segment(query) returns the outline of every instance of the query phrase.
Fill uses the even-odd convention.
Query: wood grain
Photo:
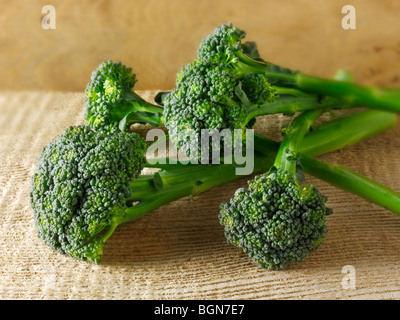
[[[400,221],[399,217],[358,197],[339,190],[308,176],[307,181],[315,184],[330,198],[328,203],[334,210],[334,214],[328,217],[328,236],[322,247],[303,261],[281,271],[269,271],[258,268],[242,251],[227,244],[217,218],[219,204],[228,200],[237,188],[246,185],[247,177],[201,194],[193,199],[188,197],[164,206],[135,222],[121,225],[106,245],[102,264],[94,265],[74,260],[50,250],[36,235],[29,201],[30,177],[34,172],[41,149],[68,126],[82,123],[83,111],[83,94],[27,91],[19,92],[9,91],[0,93],[0,230],[0,299],[300,299],[400,299]],[[344,164],[400,192],[398,173],[400,169],[400,124],[395,129],[362,142],[348,149],[323,156],[323,160]],[[259,118],[256,131],[276,139],[279,127],[289,120],[281,115]],[[356,289],[342,288],[342,268],[347,265],[355,266],[356,274]],[[156,91],[138,91],[142,96],[150,101]],[[138,132],[145,133],[147,128],[139,125]]]

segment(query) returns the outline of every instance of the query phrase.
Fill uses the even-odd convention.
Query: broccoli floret
[[[212,62],[232,64],[233,65],[239,62],[239,58],[238,53],[240,54],[243,49],[241,42],[246,36],[246,32],[234,26],[231,23],[215,28],[214,33],[213,33],[203,38],[197,52],[199,58]]]
[[[241,188],[237,190],[230,202],[221,206],[220,221],[225,228],[225,234],[228,242],[243,249],[256,262],[263,268],[272,269],[284,268],[289,264],[304,259],[312,251],[316,249],[323,243],[327,229],[325,224],[326,216],[325,198],[314,186],[304,187],[300,184],[295,176],[285,171],[278,170],[273,173],[259,175],[249,182],[248,190]]]
[[[93,71],[91,78],[91,82],[88,83],[85,92],[85,111],[84,118],[86,123],[95,129],[108,130],[113,130],[117,128],[124,130],[134,123],[150,124],[154,126],[160,125],[163,111],[161,107],[148,103],[133,91],[133,87],[137,81],[136,76],[132,71],[132,68],[128,68],[120,62],[114,62],[109,60],[101,63],[97,69]]]
[[[334,97],[342,100],[350,106],[362,106],[400,113],[400,107],[398,103],[400,97],[400,89],[396,88],[381,88],[359,85],[339,78],[333,80],[320,78],[274,64],[261,59],[255,42],[245,42],[246,35],[245,31],[228,23],[217,27],[213,33],[205,37],[201,42],[197,52],[200,59],[216,63],[221,63],[238,77],[242,77],[249,73],[264,74],[270,84],[291,88],[296,88],[303,91],[315,94]]]
[[[268,81],[264,74],[259,74],[249,73],[244,76],[241,82],[243,91],[245,92],[247,97],[253,105],[254,104],[261,105],[267,102],[272,102],[277,98],[276,89]]]
[[[255,42],[242,42],[246,37],[246,32],[230,23],[216,27],[213,33],[203,38],[197,52],[199,58],[203,60],[215,63],[222,63],[228,69],[229,69],[238,76],[242,77],[249,73],[261,73],[267,76],[269,83],[288,85],[292,83],[287,81],[297,73],[289,69],[280,67],[264,61],[261,59]],[[288,79],[280,79],[274,76],[275,72],[282,74],[282,78],[286,75]]]
[[[227,122],[234,116],[229,113],[234,110],[236,110],[235,105],[241,106],[234,99],[234,91],[238,82],[235,76],[220,67],[216,64],[203,63],[203,61],[197,60],[183,68],[178,76],[176,88],[169,93],[164,101],[164,124],[168,129],[171,140],[175,146],[185,152],[190,156],[198,152],[201,136],[201,131],[205,129],[218,131],[228,127]],[[228,109],[227,105],[233,107]],[[242,116],[241,112],[238,116]]]
[[[248,189],[239,188],[229,202],[221,204],[219,217],[221,225],[224,226],[225,234],[228,242],[243,249],[256,262],[263,268],[272,269],[284,268],[289,264],[304,259],[311,251],[315,250],[323,243],[326,233],[326,215],[331,212],[326,206],[327,197],[321,194],[315,186],[303,186],[297,177],[297,162],[299,155],[300,144],[306,132],[322,111],[308,111],[297,117],[287,129],[284,139],[279,149],[273,166],[268,172],[258,175],[248,183]]]
[[[128,207],[127,200],[130,196],[129,183],[139,175],[145,163],[146,142],[136,134],[123,132],[117,132],[113,134],[93,130],[87,126],[78,126],[69,128],[54,141],[42,149],[36,172],[33,176],[30,197],[38,234],[51,248],[76,258],[95,262],[99,261],[106,238],[110,235],[104,231],[113,229],[120,219],[124,218]]]
[[[198,158],[206,162],[214,150],[231,150],[233,141],[225,141],[224,135],[218,135],[224,130],[242,130],[253,127],[257,116],[277,113],[293,113],[304,110],[330,107],[334,108],[345,107],[335,99],[323,99],[319,96],[296,92],[295,90],[272,86],[262,74],[254,74],[250,73],[241,78],[233,73],[222,64],[198,59],[183,67],[177,76],[176,87],[168,94],[164,94],[164,111],[163,118],[171,139],[175,146],[192,158]],[[212,139],[208,148],[211,154],[204,154],[203,135],[204,131],[221,139]]]

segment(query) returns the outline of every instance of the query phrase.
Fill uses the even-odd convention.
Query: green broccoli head
[[[99,67],[92,72],[91,81],[87,85],[85,92],[85,113],[84,115],[85,123],[95,129],[112,131],[117,128],[123,130],[132,123],[149,123],[153,125],[161,124],[162,108],[150,104],[137,95],[133,90],[134,86],[137,81],[136,76],[132,71],[132,68],[128,68],[120,62],[114,62],[109,60],[100,64]]]
[[[233,76],[223,68],[220,68],[218,64],[206,63],[200,60],[196,60],[188,65],[183,67],[178,75],[176,87],[167,96],[164,102],[164,123],[168,130],[172,142],[181,150],[191,157],[200,154],[199,145],[202,130],[217,131],[221,130],[227,127],[227,121],[230,110],[224,103],[232,100],[237,82],[237,78]]]
[[[274,101],[277,97],[276,91],[274,87],[270,83],[264,74],[260,74],[248,73],[243,77],[242,81],[242,89],[246,94],[251,103],[256,104],[262,104],[266,102],[270,102]]]
[[[185,152],[190,157],[195,154],[201,156],[201,151],[198,141],[202,140],[202,132],[207,131],[212,135],[212,133],[219,133],[223,130],[245,129],[251,123],[249,118],[250,110],[257,109],[256,103],[263,103],[271,101],[275,98],[274,90],[264,77],[251,74],[241,79],[230,72],[224,65],[198,59],[183,67],[177,77],[176,87],[164,98],[164,124],[168,129],[171,140],[175,146]],[[217,147],[225,148],[223,140],[222,144]],[[213,147],[208,148],[212,151]]]
[[[193,100],[200,99],[207,99],[216,102],[224,103],[226,99],[232,98],[239,79],[235,76],[221,64],[217,63],[212,63],[198,59],[183,67],[177,75],[176,88],[186,89],[184,92],[187,99]]]
[[[213,33],[203,38],[198,49],[198,57],[201,59],[212,62],[225,63],[234,63],[238,62],[238,58],[236,53],[242,50],[241,40],[246,37],[246,32],[234,26],[230,23],[224,24],[216,28]]]
[[[89,104],[94,105],[100,101],[104,102],[106,104],[110,104],[120,102],[124,98],[125,94],[130,92],[133,88],[136,82],[136,75],[132,72],[132,68],[128,68],[120,62],[115,62],[108,60],[100,64],[99,67],[92,72],[91,81],[87,86],[86,91],[86,97]]]
[[[215,28],[214,32],[203,38],[197,51],[198,58],[209,62],[222,64],[233,73],[241,78],[249,73],[265,74],[271,84],[287,86],[291,87],[295,85],[295,79],[296,71],[273,64],[262,59],[258,50],[256,42],[252,41],[245,41],[246,35],[245,31],[232,25],[231,23],[227,23]]]
[[[93,130],[87,126],[78,126],[69,128],[54,141],[43,148],[36,171],[32,178],[30,199],[38,234],[47,245],[63,254],[67,254],[78,259],[96,262],[100,260],[105,242],[103,235],[108,228],[112,228],[118,219],[124,217],[125,211],[130,194],[128,184],[139,175],[145,163],[146,142],[135,133],[117,132],[113,134]]]
[[[195,99],[191,100],[187,99],[180,89],[174,89],[168,96],[165,102],[164,109],[164,122],[171,140],[175,147],[185,153],[188,157],[199,158],[200,147],[199,146],[203,128],[211,131],[224,129],[224,111],[221,105],[206,99]]]
[[[88,83],[85,92],[85,112],[84,117],[86,122],[94,128],[105,128],[109,126],[115,127],[115,123],[111,120],[114,118],[113,113],[115,112],[119,113],[118,108],[120,104],[124,102],[125,95],[130,93],[136,82],[136,75],[132,73],[132,69],[127,67],[120,62],[115,62],[108,60],[100,64],[98,68],[93,71],[91,77],[91,82]]]
[[[248,185],[248,190],[241,188],[237,190],[233,198],[227,203],[221,204],[219,219],[225,230],[225,234],[228,242],[243,249],[257,263],[263,268],[270,269],[278,269],[287,267],[287,265],[303,259],[312,251],[317,249],[323,242],[327,233],[326,222],[326,216],[330,211],[325,205],[327,198],[312,185],[303,187],[294,175],[282,170],[276,170],[276,172],[267,173],[256,176]]]

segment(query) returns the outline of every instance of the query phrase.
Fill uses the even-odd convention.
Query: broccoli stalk
[[[260,57],[254,42],[242,42],[246,36],[246,32],[230,24],[226,24],[216,28],[213,34],[209,35],[202,40],[198,50],[198,55],[200,59],[217,63],[222,63],[240,78],[250,73],[264,74],[270,83],[284,87],[297,88],[304,91],[338,98],[351,105],[362,106],[396,112],[400,112],[400,107],[398,102],[400,99],[400,90],[396,88],[381,88],[364,86],[345,81],[325,79],[305,74],[301,72],[288,69],[263,60]]]
[[[96,129],[114,130],[118,128],[123,131],[134,123],[149,124],[153,126],[159,126],[162,122],[161,118],[163,110],[160,106],[154,105],[146,101],[133,91],[133,87],[137,81],[136,76],[132,71],[132,69],[127,67],[120,62],[114,62],[109,60],[106,62],[102,62],[97,69],[92,72],[91,81],[87,85],[85,92],[85,113],[84,115],[85,123]]]
[[[299,154],[301,145],[305,135],[312,125],[322,114],[326,110],[313,110],[301,114],[293,119],[291,123],[284,131],[284,139],[281,144],[274,162],[273,169],[272,167],[271,172],[275,170],[285,171],[292,175],[296,175],[297,171],[297,161],[300,156]]]
[[[380,206],[400,216],[400,195],[393,190],[371,179],[351,170],[344,166],[339,164],[331,164],[320,161],[308,156],[302,156],[301,161],[302,166],[305,172],[309,172],[315,177],[326,182],[335,187],[352,193]]]

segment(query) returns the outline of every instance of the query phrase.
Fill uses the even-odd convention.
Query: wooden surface
[[[37,237],[29,202],[30,178],[34,172],[41,149],[70,125],[82,124],[83,114],[83,93],[30,92],[4,92],[0,94],[0,164],[0,299],[7,299],[388,299],[400,299],[400,221],[399,217],[358,197],[336,189],[311,177],[307,177],[308,182],[316,184],[329,198],[329,205],[335,213],[327,218],[328,234],[325,243],[305,260],[282,271],[268,271],[259,268],[239,249],[227,244],[217,218],[219,203],[228,201],[237,188],[247,185],[245,178],[211,190],[193,199],[187,198],[171,203],[134,222],[120,226],[107,243],[101,266],[77,261],[52,251]],[[325,155],[322,159],[330,162],[341,163],[400,192],[400,124],[394,129],[345,150]],[[260,118],[255,129],[268,137],[278,139],[280,126],[288,121],[280,115]],[[342,273],[342,267],[352,265],[356,272],[356,289],[346,289],[341,285],[346,273]],[[138,92],[150,101],[154,91]],[[145,133],[146,127],[137,127],[138,132]]]
[[[247,31],[249,40],[256,40],[265,59],[313,74],[330,77],[341,67],[353,72],[357,82],[377,85],[400,86],[400,1],[350,1],[357,8],[357,30],[343,30],[341,26],[341,8],[349,1],[299,0],[209,1],[158,0],[134,1],[50,1],[57,9],[57,30],[41,29],[42,8],[48,1],[1,1],[0,26],[0,177],[0,299],[361,299],[400,299],[400,219],[384,209],[309,177],[329,198],[329,205],[336,211],[328,220],[328,237],[323,246],[305,260],[284,271],[267,271],[259,268],[241,251],[227,244],[217,218],[219,203],[228,200],[235,190],[246,183],[246,178],[202,194],[194,200],[186,198],[168,205],[135,222],[120,226],[107,245],[102,264],[97,266],[73,260],[53,252],[36,236],[28,195],[31,177],[37,164],[37,158],[43,146],[63,131],[67,126],[83,122],[83,91],[92,71],[101,61],[112,58],[133,67],[139,77],[137,87],[149,101],[157,89],[171,89],[181,66],[194,59],[199,41],[220,24],[230,21]],[[324,160],[344,164],[400,192],[400,125],[391,131],[343,151],[324,156]],[[274,138],[285,119],[281,117],[267,117],[257,123],[257,131]],[[342,268],[347,265],[354,266],[356,273],[356,289],[344,289]]]

